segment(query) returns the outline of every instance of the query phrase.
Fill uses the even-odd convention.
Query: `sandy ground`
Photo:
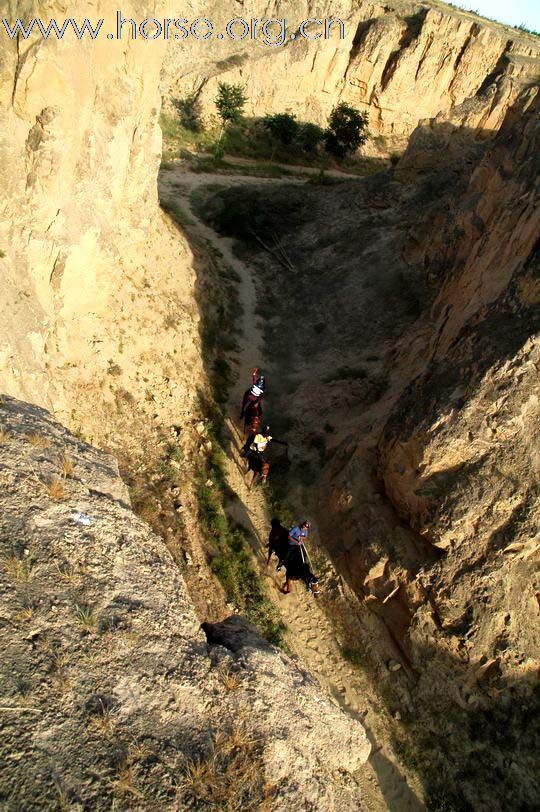
[[[234,438],[228,463],[229,484],[239,497],[238,501],[231,504],[231,515],[250,530],[254,539],[254,553],[267,583],[269,596],[279,610],[288,629],[287,640],[291,649],[334,699],[352,716],[363,724],[372,743],[372,753],[359,780],[365,794],[365,809],[374,812],[381,810],[421,810],[426,808],[421,800],[421,788],[409,786],[385,741],[380,719],[372,709],[370,698],[373,693],[364,674],[344,659],[337,642],[332,622],[316,599],[296,582],[290,595],[282,594],[283,574],[275,572],[275,562],[266,567],[266,541],[269,529],[269,518],[262,489],[249,490],[244,461],[238,454],[241,438],[237,420],[238,406],[249,381],[251,368],[255,365],[264,367],[264,351],[259,319],[256,315],[257,293],[250,269],[233,254],[231,240],[219,235],[198,219],[190,204],[189,195],[194,188],[205,185],[244,185],[248,183],[284,183],[284,180],[186,172],[179,166],[162,174],[161,197],[182,206],[191,223],[187,231],[192,229],[220,252],[226,263],[234,269],[240,277],[239,294],[243,309],[241,349],[234,359],[241,374],[231,391],[230,402],[229,427]],[[304,182],[300,180],[286,180],[286,184]]]

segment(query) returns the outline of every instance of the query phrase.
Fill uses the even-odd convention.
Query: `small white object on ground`
[[[78,512],[72,515],[72,520],[80,524],[87,526],[92,524],[92,518],[86,514]]]

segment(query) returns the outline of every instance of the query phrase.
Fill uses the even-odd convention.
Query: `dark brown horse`
[[[315,595],[319,595],[319,589],[318,585],[319,579],[311,570],[309,559],[307,553],[303,544],[299,545],[289,545],[289,551],[285,558],[284,562],[286,570],[286,580],[282,590],[285,595],[291,592],[291,582],[295,580],[299,580],[303,581],[307,589]]]
[[[249,490],[251,490],[259,478],[262,483],[266,482],[267,477],[270,469],[270,465],[259,452],[253,451],[249,451],[246,458],[248,466],[248,472],[253,471],[253,477],[251,482],[249,485]]]

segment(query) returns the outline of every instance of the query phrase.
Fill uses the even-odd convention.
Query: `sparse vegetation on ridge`
[[[301,122],[290,112],[268,114],[260,118],[246,119],[243,113],[247,98],[242,86],[219,82],[215,104],[220,125],[217,129],[213,122],[205,126],[201,118],[198,95],[192,93],[182,99],[173,99],[172,104],[178,112],[177,117],[162,112],[161,124],[165,142],[162,169],[169,169],[173,158],[188,157],[199,171],[225,169],[230,166],[224,159],[225,154],[268,161],[269,170],[276,163],[296,163],[327,168],[336,163],[354,171],[362,161],[355,154],[368,138],[367,115],[344,103],[338,104],[331,112],[326,130],[311,121]],[[188,156],[185,151],[190,148],[203,155]]]
[[[224,587],[227,599],[256,626],[272,644],[283,646],[285,626],[265,593],[265,588],[259,571],[253,562],[253,555],[246,530],[241,526],[232,522],[226,512],[227,502],[234,497],[227,485],[223,457],[224,453],[217,432],[210,430],[212,448],[205,466],[198,476],[199,515],[209,543],[212,569]]]

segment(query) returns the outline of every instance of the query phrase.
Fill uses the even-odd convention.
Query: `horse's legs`
[[[258,472],[254,470],[252,480],[248,488],[250,492],[252,490],[254,486],[258,476]]]
[[[289,577],[286,577],[286,580],[284,585],[281,591],[285,594],[289,594],[291,591],[291,583]]]

